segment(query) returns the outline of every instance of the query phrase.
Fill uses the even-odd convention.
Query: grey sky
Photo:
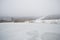
[[[44,16],[49,14],[53,14],[60,13],[60,10],[59,12],[60,8],[59,9],[60,5],[60,0],[0,0],[0,16]]]

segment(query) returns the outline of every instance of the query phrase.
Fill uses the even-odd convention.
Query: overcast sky
[[[43,16],[51,14],[55,14],[60,13],[60,7],[59,9],[60,5],[60,0],[0,0],[0,16]]]

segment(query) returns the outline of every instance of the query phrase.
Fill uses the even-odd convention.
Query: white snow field
[[[38,19],[33,22],[35,23],[42,23],[53,24],[60,24],[60,19],[58,20],[38,20]]]
[[[0,23],[0,40],[60,40],[60,25],[58,24],[46,24],[32,23]]]
[[[27,21],[24,23],[38,23],[43,24],[41,23],[50,24],[60,24],[60,15],[50,15],[48,16],[44,16],[36,19],[36,20]]]
[[[47,20],[35,19],[37,20],[33,20],[24,22],[25,23],[37,23],[44,24],[42,23],[47,24],[60,24],[60,19],[52,20]]]

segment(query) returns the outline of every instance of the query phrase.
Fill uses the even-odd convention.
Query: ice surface
[[[59,24],[39,24],[39,23],[0,23],[0,40],[46,40],[47,38],[46,38],[47,36],[46,37],[43,37],[43,39],[42,39],[42,35],[44,35],[45,33],[49,33],[49,34],[47,34],[48,35],[48,38],[49,40],[52,40],[52,38],[51,37],[53,37],[53,39],[60,40],[58,35],[60,35],[60,25]],[[56,38],[54,37],[55,35],[52,34],[56,34],[57,35],[56,37],[58,38]],[[50,35],[53,35],[53,36],[50,36]],[[57,34],[59,34],[57,35]]]

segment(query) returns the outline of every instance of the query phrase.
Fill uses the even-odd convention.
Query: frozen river
[[[32,23],[0,23],[0,40],[56,40],[54,39],[59,40],[60,40],[59,38],[60,36],[60,25],[58,24],[46,24]],[[47,37],[48,37],[48,38],[47,39]]]

